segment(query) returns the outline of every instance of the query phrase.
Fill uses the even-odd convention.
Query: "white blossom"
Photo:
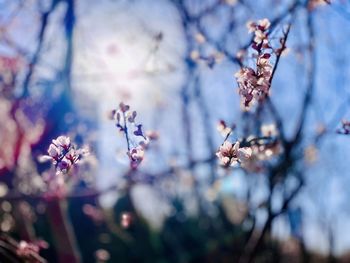
[[[250,158],[252,151],[249,147],[240,147],[240,144],[238,140],[235,144],[233,144],[229,141],[225,141],[219,148],[219,149],[216,154],[216,155],[219,159],[220,163],[224,166],[232,166],[238,163],[244,162],[248,160]]]

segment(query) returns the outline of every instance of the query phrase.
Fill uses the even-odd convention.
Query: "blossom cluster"
[[[270,48],[268,37],[268,30],[270,26],[270,22],[266,19],[262,19],[257,22],[248,22],[247,26],[250,32],[254,32],[255,36],[251,47],[259,53],[255,55],[256,59],[256,65],[255,69],[251,67],[242,67],[235,75],[238,85],[239,89],[239,93],[241,97],[243,106],[247,109],[251,106],[254,101],[262,101],[268,95],[270,87],[272,72],[273,70],[270,61],[271,54],[266,51]]]
[[[148,146],[150,141],[158,139],[158,134],[155,132],[150,132],[144,133],[143,129],[141,124],[136,123],[135,119],[137,115],[137,111],[131,111],[130,106],[120,102],[118,109],[111,112],[110,118],[116,121],[116,125],[120,132],[122,132],[125,136],[126,141],[128,150],[127,152],[130,162],[130,167],[135,170],[143,160],[145,150]]]
[[[223,166],[227,167],[235,165],[238,163],[242,163],[248,160],[251,156],[252,150],[248,147],[240,147],[240,142],[238,141],[234,143],[234,144],[226,140],[219,148],[219,149],[216,153],[216,155]]]
[[[249,108],[254,101],[261,101],[268,95],[270,87],[270,81],[272,73],[272,66],[269,61],[270,55],[271,54],[265,53],[259,55],[257,59],[256,70],[252,68],[248,67],[244,67],[239,70],[235,75],[239,88],[239,93],[242,99],[242,103],[245,108]]]
[[[78,163],[81,158],[89,152],[85,149],[77,149],[71,142],[70,138],[66,136],[60,136],[53,140],[49,147],[47,151],[48,155],[44,156],[44,158],[52,161],[56,168],[56,174],[65,174],[77,163]]]
[[[271,159],[281,153],[282,149],[280,144],[279,142],[275,140],[271,140],[271,142],[266,142],[262,140],[260,143],[259,139],[256,143],[252,143],[250,147],[251,151],[251,156],[248,161],[243,164],[243,166],[247,171],[254,172],[262,172],[264,168],[264,161],[267,161]]]
[[[269,48],[268,31],[269,28],[271,24],[269,20],[265,18],[263,19],[256,21],[258,22],[248,21],[247,26],[249,33],[254,33],[254,37],[252,46],[255,50],[259,51],[263,48]]]
[[[243,167],[249,171],[258,172],[262,170],[262,161],[268,160],[277,155],[281,152],[281,148],[280,144],[277,139],[278,132],[274,124],[269,124],[267,125],[262,125],[261,130],[261,137],[250,136],[234,143],[234,144],[225,139],[224,143],[220,147],[216,154],[218,158],[220,163],[225,167],[236,165],[238,162]]]
[[[272,124],[264,124],[260,127],[260,131],[261,137],[253,137],[248,139],[252,153],[251,157],[248,162],[244,163],[244,168],[249,171],[254,172],[261,172],[264,168],[264,162],[262,161],[267,161],[280,154],[282,150],[282,148],[279,140],[277,139],[279,134],[275,124],[271,123]]]

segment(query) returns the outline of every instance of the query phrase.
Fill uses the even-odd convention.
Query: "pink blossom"
[[[280,144],[278,141],[274,141],[271,143],[262,143],[258,141],[257,142],[259,143],[253,144],[250,146],[251,152],[249,159],[241,165],[247,170],[253,172],[259,172],[263,171],[264,167],[264,163],[262,162],[269,160],[275,156],[279,155],[281,153],[282,149]]]
[[[60,149],[55,145],[54,144],[50,144],[49,148],[48,149],[48,155],[54,159],[57,159],[61,153]]]
[[[227,126],[228,125],[224,122],[226,121],[220,120],[217,126],[217,130],[219,131],[221,135],[225,137],[229,135],[232,131],[232,128]]]
[[[238,140],[235,144],[233,144],[229,141],[225,141],[219,148],[219,149],[216,154],[217,158],[218,157],[221,164],[226,167],[235,165],[235,164],[247,161],[250,158],[251,154],[251,149],[248,147],[240,147],[240,144]]]
[[[248,30],[249,33],[251,33],[255,31],[256,29],[257,24],[256,23],[252,21],[248,21],[246,24],[246,26]]]
[[[257,60],[256,71],[252,68],[248,67],[244,67],[239,70],[235,75],[239,88],[239,94],[241,95],[242,103],[245,108],[249,108],[254,100],[257,101],[261,101],[265,99],[269,92],[270,86],[270,81],[272,73],[272,66],[269,61],[270,54],[266,53],[263,53],[258,56]]]
[[[260,30],[257,30],[253,33],[255,33],[254,42],[258,45],[259,45],[263,43],[263,44],[267,44],[268,43],[267,34],[264,32]]]
[[[263,18],[265,19],[258,20],[257,25],[258,23],[258,28],[263,31],[264,31],[268,30],[271,24],[269,20],[267,18]]]
[[[142,161],[144,157],[144,153],[148,146],[151,140],[156,140],[158,137],[158,133],[154,131],[144,133],[143,129],[143,125],[136,122],[137,111],[131,111],[129,106],[123,103],[119,103],[119,109],[112,111],[111,118],[116,121],[116,125],[120,132],[124,133],[128,149],[127,154],[130,160],[130,165],[132,169],[136,169]]]
[[[70,138],[66,136],[61,136],[57,137],[57,139],[52,140],[52,143],[57,146],[60,147],[64,148],[65,150],[69,149],[71,142],[70,143]]]
[[[60,136],[53,140],[49,147],[47,151],[49,155],[42,156],[41,159],[42,161],[51,160],[54,165],[55,165],[57,174],[62,173],[66,173],[80,160],[82,156],[87,154],[89,152],[85,149],[76,149],[74,145],[72,145],[69,137],[65,136]]]
[[[135,169],[142,161],[144,157],[144,148],[140,146],[135,148],[134,148],[129,151],[128,153],[131,163],[131,167]]]
[[[259,20],[256,22],[252,22],[250,21],[246,23],[248,30],[249,33],[254,33],[254,44],[258,46],[263,44],[264,46],[268,46],[268,36],[267,31],[269,28],[271,24],[269,20],[266,18]]]

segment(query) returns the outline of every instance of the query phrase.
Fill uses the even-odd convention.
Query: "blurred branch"
[[[305,96],[302,105],[301,113],[300,114],[299,119],[294,137],[290,143],[297,143],[300,139],[303,128],[307,115],[307,110],[309,109],[311,102],[315,85],[316,63],[315,44],[315,36],[312,21],[312,12],[309,12],[307,19],[307,27],[309,38],[309,42],[308,49],[310,56],[310,60],[308,68],[308,82]]]
[[[197,76],[194,84],[195,94],[198,102],[198,106],[200,110],[203,124],[203,128],[208,151],[210,155],[216,151],[214,141],[212,135],[212,126],[210,122],[210,116],[209,111],[202,93],[199,77],[200,76]],[[210,179],[210,184],[211,184],[215,181],[216,173],[215,165],[217,161],[213,158],[210,164],[211,169],[210,174],[211,172]]]
[[[47,214],[49,222],[51,226],[51,230],[57,252],[57,259],[59,263],[68,263],[66,262],[74,263],[81,262],[80,256],[78,250],[72,227],[68,219],[67,214],[67,204],[64,199],[55,199],[47,202]]]
[[[19,1],[19,3],[16,9],[12,12],[4,23],[0,27],[0,40],[4,42],[6,45],[14,50],[19,54],[23,56],[26,56],[28,52],[21,47],[10,38],[7,33],[11,25],[15,20],[18,16],[24,5],[24,1]]]
[[[73,56],[73,38],[74,34],[75,16],[75,0],[65,0],[67,4],[67,8],[64,20],[65,32],[67,47],[63,72],[65,83],[65,87],[64,91],[66,92],[70,91],[71,87],[71,76],[72,72]]]
[[[44,11],[41,15],[41,23],[38,36],[38,44],[29,64],[28,71],[25,77],[23,84],[22,97],[25,97],[24,98],[29,96],[29,87],[35,67],[39,60],[43,45],[44,44],[45,34],[48,24],[51,13],[54,11],[58,3],[58,0],[53,0],[49,9],[50,10]]]
[[[282,119],[277,110],[272,102],[270,97],[266,95],[266,102],[269,108],[272,115],[275,119],[277,126],[279,130],[282,142],[285,143],[285,137],[283,124]],[[287,27],[286,31],[284,33],[284,37],[282,38],[280,51],[277,55],[277,56],[272,72],[269,82],[270,82],[270,87],[272,86],[272,82],[278,66],[282,55],[284,50],[286,49],[286,44],[290,30],[291,26],[291,22]]]
[[[147,181],[146,178],[152,181],[155,180],[159,180],[165,177],[172,175],[177,171],[180,170],[193,168],[199,165],[210,163],[216,160],[216,155],[204,159],[194,160],[187,165],[183,166],[172,167],[167,170],[162,171],[157,173],[150,174],[150,173],[141,172],[143,179]],[[101,190],[91,189],[87,189],[83,190],[67,195],[66,198],[78,198],[98,196],[108,193],[112,191],[123,191],[124,187],[117,183],[117,184],[112,185],[105,189]],[[39,194],[37,195],[28,195],[17,192],[17,193],[12,192],[0,198],[0,200],[34,200],[32,201],[39,200],[47,200],[47,196]],[[129,176],[130,172],[131,171],[128,171],[123,177]]]
[[[177,9],[180,14],[181,18],[181,22],[185,37],[186,48],[185,59],[184,57],[186,71],[185,80],[182,86],[180,94],[182,102],[182,118],[184,131],[185,145],[186,143],[187,158],[190,163],[193,159],[192,152],[192,146],[191,121],[189,109],[190,97],[190,85],[193,80],[196,67],[196,64],[192,60],[190,55],[192,50],[192,36],[189,29],[189,15],[186,10],[183,1],[175,1]]]

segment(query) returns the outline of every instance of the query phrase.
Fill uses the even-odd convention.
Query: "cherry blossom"
[[[248,147],[240,147],[240,142],[238,141],[234,144],[228,141],[225,141],[219,148],[219,149],[216,154],[217,158],[218,157],[221,164],[226,167],[236,165],[234,164],[241,163],[247,161],[250,157],[252,152],[250,148]]]
[[[144,157],[144,148],[142,146],[138,146],[140,147],[132,148],[128,153],[128,155],[130,159],[130,164],[132,168],[137,168],[137,167],[142,161]]]
[[[278,141],[274,140],[270,141],[265,141],[261,139],[257,138],[252,138],[254,139],[250,139],[250,143],[251,155],[249,159],[245,162],[242,165],[245,170],[252,172],[262,172],[266,167],[264,166],[264,162],[270,160],[274,157],[279,155],[282,151],[282,149],[281,145]]]
[[[45,155],[40,159],[44,161],[48,160],[52,161],[56,168],[56,174],[64,174],[68,173],[71,168],[77,163],[78,163],[81,158],[88,153],[88,150],[84,148],[80,149],[76,149],[76,148],[71,142],[70,138],[66,136],[60,136],[55,139],[51,142],[47,151],[48,155]]]
[[[130,162],[130,168],[135,169],[140,165],[144,158],[145,149],[147,149],[150,141],[158,139],[158,132],[154,131],[143,132],[143,125],[136,122],[137,112],[130,110],[130,106],[120,102],[118,109],[112,111],[110,115],[111,119],[116,121],[116,126],[124,135],[126,142],[128,151],[127,152]]]
[[[269,36],[269,31],[271,24],[268,19],[264,18],[255,22],[248,22],[247,27],[249,32],[254,34],[253,40],[251,46],[256,53],[253,54],[254,62],[254,66],[243,66],[234,75],[237,81],[239,92],[241,99],[242,105],[245,110],[249,110],[254,103],[264,101],[269,94],[273,72],[273,66],[271,62],[271,56],[274,54],[277,58],[286,50],[285,41],[288,33],[285,33],[284,37],[280,39],[281,47],[273,49],[270,45]],[[242,50],[236,57],[242,62],[244,55]]]
[[[262,53],[257,57],[256,71],[252,68],[248,67],[244,67],[239,70],[235,75],[239,88],[239,93],[241,96],[243,106],[248,110],[253,101],[260,101],[264,99],[268,95],[270,87],[270,81],[272,73],[272,66],[269,61],[270,54],[266,53]]]
[[[223,137],[225,137],[229,135],[235,127],[233,125],[233,128],[227,126],[226,122],[222,120],[221,119],[217,125],[217,129]]]
[[[261,129],[262,136],[267,137],[274,137],[278,135],[278,131],[275,124],[266,124],[262,125],[260,129]]]
[[[257,46],[262,45],[266,47],[268,46],[268,36],[267,32],[271,24],[269,20],[266,18],[259,20],[256,22],[249,21],[246,25],[247,25],[248,31],[250,33],[254,33],[254,44]]]

